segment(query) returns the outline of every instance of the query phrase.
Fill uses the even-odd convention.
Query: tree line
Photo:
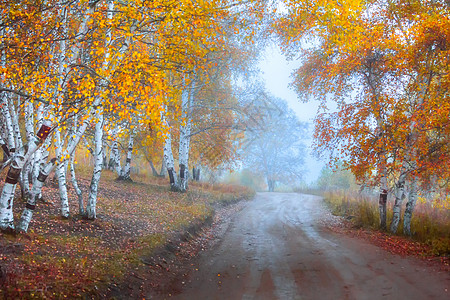
[[[4,153],[1,169],[8,169],[0,200],[0,229],[7,231],[27,231],[44,183],[51,172],[55,171],[58,182],[62,217],[70,217],[67,190],[67,172],[78,196],[79,212],[89,219],[95,219],[98,188],[102,169],[108,165],[106,157],[109,148],[110,164],[122,179],[128,179],[134,144],[137,137],[145,146],[162,146],[163,161],[173,190],[186,191],[189,155],[193,154],[196,167],[203,163],[214,166],[233,158],[236,117],[232,82],[235,75],[245,69],[255,50],[253,43],[255,30],[265,16],[267,8],[265,1],[191,0],[176,1],[54,0],[23,0],[17,1],[2,1],[0,5],[0,94],[1,116],[0,143]],[[77,183],[74,165],[74,154],[83,143],[95,159],[88,197],[84,199]],[[13,214],[14,194],[18,183],[27,203],[16,227]],[[121,167],[118,140],[127,139],[127,152],[125,164]],[[178,175],[175,170],[173,150],[174,134],[178,145]]]

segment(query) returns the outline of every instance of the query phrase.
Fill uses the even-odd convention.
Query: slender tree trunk
[[[76,155],[72,155],[70,159],[70,164],[71,182],[73,187],[77,195],[79,206],[79,213],[80,215],[84,215],[85,213],[83,199],[83,195],[81,190],[78,185],[78,183],[76,177],[74,161],[74,156]]]
[[[380,181],[381,183],[381,189],[379,197],[379,205],[380,223],[380,227],[383,231],[387,229],[387,201],[388,193],[387,180],[386,175],[384,169],[383,176]]]
[[[179,188],[177,184],[177,178],[176,173],[174,169],[174,160],[172,152],[171,143],[171,135],[169,132],[165,140],[164,149],[164,160],[166,164],[166,168],[169,176],[170,186],[172,191],[179,191]]]
[[[33,167],[34,159],[36,152],[30,157],[30,160],[26,163],[22,172],[23,192],[22,198],[27,199],[30,194],[30,180],[32,180],[32,171]],[[31,141],[34,135],[33,116],[33,110],[34,108],[31,102],[27,101],[25,104],[25,130],[27,139],[27,143]],[[36,150],[39,151],[40,149]]]
[[[165,162],[164,157],[163,157],[160,170],[159,176],[161,177],[165,177],[166,175],[167,170]]]
[[[126,161],[123,169],[121,174],[118,179],[121,180],[127,180],[131,181],[130,175],[131,167],[131,163],[133,147],[134,139],[134,132],[131,132],[130,135],[127,152]]]
[[[118,144],[117,140],[114,140],[113,143],[111,152],[112,152],[111,158],[112,162],[112,166],[116,172],[119,178],[122,172],[122,168],[120,162],[120,153],[118,148]]]
[[[403,201],[405,197],[405,190],[404,192],[405,187],[407,167],[406,166],[407,162],[405,161],[404,160],[401,173],[398,180],[396,184],[395,199],[393,210],[393,217],[392,222],[390,227],[390,231],[393,233],[397,233],[398,227],[401,217],[401,209]]]
[[[55,130],[55,138],[56,142],[55,145],[56,147],[55,152],[58,162],[56,169],[56,174],[58,181],[58,185],[59,193],[61,204],[61,216],[64,218],[68,218],[70,214],[69,207],[66,178],[65,165],[62,161],[62,157],[63,153],[61,137],[59,130]]]
[[[408,202],[407,200],[404,216],[404,224],[403,228],[404,234],[411,236],[412,235],[411,228],[411,221],[413,212],[417,201],[418,195],[418,178],[414,177],[411,183],[410,187],[410,191],[408,197]]]
[[[30,197],[28,198],[26,206],[23,212],[17,228],[18,232],[27,232],[29,225],[33,215],[33,213],[36,207],[36,204],[40,196],[41,190],[43,186],[45,181],[53,168],[57,158],[53,158],[51,161],[44,165],[34,183],[30,193]]]
[[[155,168],[153,163],[152,160],[148,160],[150,166],[152,171],[152,175],[155,177],[159,177],[160,176],[158,172]]]
[[[101,175],[102,169],[103,157],[102,150],[103,128],[103,115],[102,111],[99,111],[95,128],[95,138],[94,136],[95,144],[94,169],[92,178],[91,180],[89,196],[87,203],[86,213],[88,219],[96,219],[96,204],[98,191],[98,187]]]
[[[186,123],[180,125],[180,131],[179,154],[179,164],[180,180],[179,185],[180,191],[185,192],[188,187],[188,170],[189,153],[190,145],[191,123],[192,114],[191,109],[191,102],[193,102],[193,98],[195,89],[195,80],[193,80],[191,84],[185,87],[182,94],[182,119]]]
[[[14,136],[13,121],[10,113],[9,106],[8,96],[7,92],[2,92],[0,93],[1,99],[1,108],[4,119],[7,135],[7,139],[8,149],[10,153],[15,152],[15,148],[16,149]]]

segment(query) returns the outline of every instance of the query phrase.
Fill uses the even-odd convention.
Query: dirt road
[[[396,256],[366,242],[329,231],[323,226],[325,222],[332,222],[333,218],[323,207],[320,198],[308,195],[281,193],[261,193],[233,218],[220,242],[213,248],[202,253],[189,277],[183,284],[184,288],[180,294],[172,295],[171,299],[415,299],[450,299],[450,274],[433,270],[421,261],[415,259]]]

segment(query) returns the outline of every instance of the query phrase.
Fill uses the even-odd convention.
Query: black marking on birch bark
[[[38,176],[37,180],[41,182],[45,182],[45,181],[48,176],[48,174],[45,174],[41,171]]]
[[[126,158],[126,163],[130,163],[131,162],[131,158]]]
[[[50,127],[43,124],[39,130],[37,134],[37,135],[41,140],[45,140],[49,133],[50,133],[50,129],[51,129]]]
[[[173,170],[174,169],[168,169],[169,178],[170,182],[171,185],[175,183],[174,181]]]
[[[6,155],[7,156],[9,157],[10,156],[10,152],[6,144],[4,144],[1,146],[3,150]]]
[[[37,206],[29,203],[26,203],[26,208],[30,210],[35,210],[36,207]]]
[[[17,168],[15,168],[11,166],[8,172],[6,179],[5,178],[5,183],[14,184],[16,184],[18,181],[20,175],[21,169]]]
[[[384,189],[380,195],[379,204],[381,205],[385,205],[387,202],[387,191],[385,190]]]
[[[8,151],[11,153],[15,153],[16,148],[15,150],[15,148],[12,148]]]
[[[180,178],[183,179],[184,179],[185,175],[185,166],[184,164],[180,164]]]

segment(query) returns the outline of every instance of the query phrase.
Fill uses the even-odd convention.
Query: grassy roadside
[[[401,239],[395,238],[388,233],[383,233],[383,238],[387,244],[391,238],[397,244],[402,243],[406,244],[410,242],[420,244],[415,244],[415,249],[421,244],[421,249],[422,255],[429,256],[440,256],[448,258],[450,255],[450,212],[448,208],[419,201],[416,206],[413,217],[411,226],[414,233],[412,237],[404,237],[400,236]],[[355,192],[355,193],[340,191],[322,193],[324,199],[334,215],[342,216],[348,219],[355,227],[369,229],[375,231],[380,230],[379,223],[378,201],[376,197],[365,196]],[[392,200],[388,202],[387,222],[389,226],[392,219]],[[400,223],[398,232],[402,232],[403,223]]]
[[[254,196],[253,192],[243,187],[224,185],[211,185],[203,183],[191,183],[189,192],[183,194],[170,192],[166,179],[133,178],[135,182],[117,182],[112,172],[104,171],[99,191],[97,211],[98,218],[93,221],[85,220],[77,215],[78,210],[74,191],[69,187],[71,216],[67,221],[59,217],[58,189],[56,185],[50,182],[43,190],[43,196],[47,203],[39,203],[28,233],[16,236],[0,235],[0,295],[4,298],[79,298],[85,295],[101,298],[101,291],[112,282],[120,282],[129,270],[140,268],[143,264],[142,257],[147,257],[156,249],[162,246],[173,236],[195,226],[199,226],[210,219],[216,205],[223,205]],[[25,204],[19,199],[15,199],[15,215],[18,219]],[[78,179],[86,198],[89,181],[87,177]]]

